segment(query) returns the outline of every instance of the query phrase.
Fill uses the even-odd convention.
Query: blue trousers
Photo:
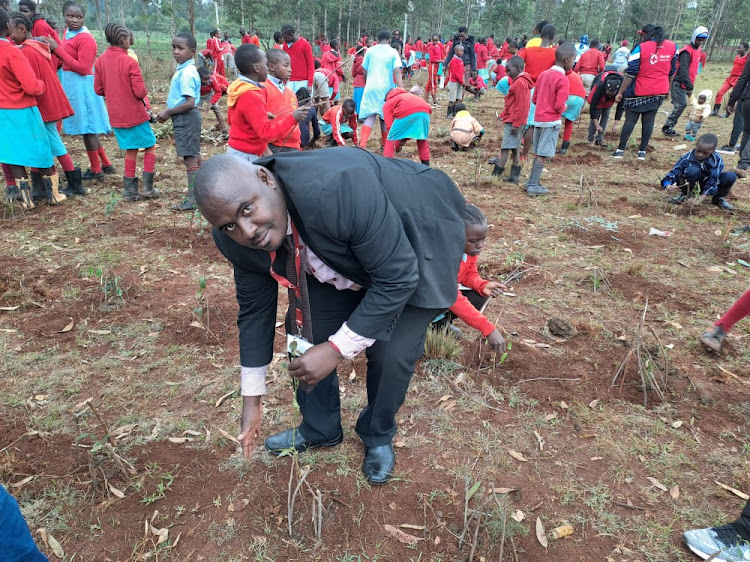
[[[4,560],[15,562],[48,562],[47,557],[41,553],[36,546],[16,500],[6,491],[4,487],[0,485],[0,557]]]
[[[713,196],[713,200],[715,201],[728,195],[737,179],[737,175],[733,172],[722,172],[719,176],[717,192]],[[677,185],[682,185],[682,194],[688,194],[689,186],[688,184],[693,184],[698,183],[703,191],[707,179],[702,177],[699,173],[697,173],[691,177],[690,175],[677,178]]]

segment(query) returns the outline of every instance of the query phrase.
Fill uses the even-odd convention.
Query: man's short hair
[[[195,37],[191,33],[187,32],[180,32],[175,35],[174,38],[179,38],[184,40],[189,49],[195,50],[197,47],[197,42]]]
[[[575,57],[577,52],[573,43],[569,42],[564,42],[557,48],[556,55],[556,62],[561,62],[570,56]]]
[[[267,64],[275,64],[282,63],[286,58],[290,58],[287,52],[283,50],[275,48],[271,48],[266,52]]]
[[[556,27],[552,24],[546,24],[541,31],[541,37],[549,39],[550,41],[554,40],[556,33]]]
[[[707,133],[700,136],[697,141],[697,145],[710,146],[714,148],[718,146],[718,138],[715,134],[711,133]]]
[[[521,56],[515,55],[506,62],[506,66],[513,66],[522,70],[525,68],[525,61]]]
[[[468,30],[466,26],[460,26],[458,29],[458,33],[468,33]]]
[[[378,42],[386,41],[391,39],[391,34],[389,30],[385,29],[381,29],[378,33],[377,38]]]

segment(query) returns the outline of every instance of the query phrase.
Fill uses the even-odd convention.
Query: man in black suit
[[[355,429],[366,446],[363,472],[370,483],[388,482],[396,460],[391,443],[396,431],[395,415],[403,402],[417,360],[421,357],[427,327],[438,312],[452,305],[456,298],[457,272],[464,247],[465,231],[462,216],[466,203],[454,184],[444,173],[409,161],[383,158],[355,148],[334,148],[322,150],[279,154],[250,163],[228,155],[215,156],[202,165],[197,177],[195,191],[198,207],[212,225],[216,245],[233,265],[238,302],[243,409],[240,439],[245,456],[250,458],[261,419],[260,396],[265,393],[265,371],[272,357],[278,290],[277,281],[291,290],[286,326],[289,335],[300,329],[314,345],[289,363],[290,374],[300,382],[296,397],[303,417],[301,425],[267,438],[265,446],[272,453],[335,445],[343,439],[336,365],[366,349],[368,404],[360,415]],[[301,283],[294,283],[300,271]]]
[[[453,36],[451,40],[452,44],[451,49],[446,58],[444,64],[444,68],[448,68],[448,65],[453,57],[455,48],[460,44],[464,49],[462,59],[464,63],[465,77],[467,83],[469,78],[477,75],[476,59],[474,47],[475,45],[475,36],[469,35],[467,27],[461,26],[458,30],[458,34]]]

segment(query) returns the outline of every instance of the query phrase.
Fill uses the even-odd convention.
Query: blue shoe
[[[714,562],[745,562],[750,561],[750,542],[743,540],[735,526],[731,524],[720,527],[691,530],[687,531],[682,535],[688,548],[695,554],[704,560],[710,559]]]
[[[622,159],[624,156],[624,150],[618,149],[612,153],[612,157],[616,159]]]

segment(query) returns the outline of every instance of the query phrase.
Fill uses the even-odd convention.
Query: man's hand
[[[498,330],[495,330],[487,336],[487,341],[489,346],[495,351],[499,352],[505,350],[506,343],[504,339],[500,334]]]
[[[315,386],[319,382],[329,375],[343,358],[333,347],[330,343],[326,342],[316,345],[311,348],[302,355],[290,362],[288,369],[290,374],[295,378],[311,386]]]
[[[168,110],[165,110],[157,115],[156,119],[159,123],[163,123],[167,121],[170,117]]]
[[[729,105],[728,105],[726,109],[727,114],[731,114],[734,113],[735,109],[735,105],[733,104]]]
[[[243,396],[243,407],[241,421],[241,432],[238,438],[241,444],[244,458],[251,459],[255,446],[255,442],[261,425],[262,417],[262,405],[260,396]]]
[[[669,182],[671,183],[663,184],[662,186],[664,190],[670,193],[673,192],[678,191],[678,188],[676,184]]]
[[[595,126],[597,133],[602,134],[604,133],[603,129],[600,124],[596,124]]]
[[[491,296],[494,297],[498,297],[502,295],[503,290],[504,286],[498,282],[488,282],[485,286],[482,292],[483,295],[487,297]]]

